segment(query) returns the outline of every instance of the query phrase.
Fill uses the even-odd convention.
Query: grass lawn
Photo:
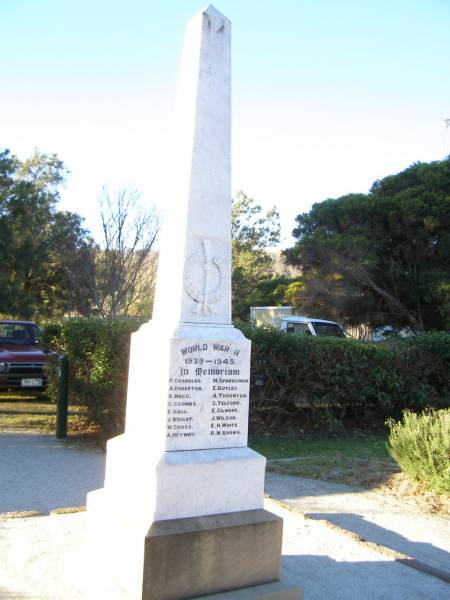
[[[302,439],[286,436],[250,436],[249,441],[250,447],[270,459],[300,457],[315,457],[320,456],[333,458],[338,454],[343,457],[362,459],[371,459],[383,461],[392,461],[386,447],[387,434],[370,434],[351,437],[321,437],[310,439]]]
[[[298,439],[287,436],[250,436],[249,446],[268,458],[267,470],[295,476],[347,484],[377,491],[410,503],[418,509],[427,513],[437,513],[450,517],[450,497],[426,491],[425,485],[412,480],[402,473],[388,452],[386,446],[387,434],[361,434],[350,437],[318,437],[314,439]]]
[[[55,432],[56,426],[56,404],[38,398],[16,395],[2,395],[0,398],[0,430],[12,431],[17,430],[33,430],[41,432]],[[68,432],[79,432],[86,428],[85,420],[83,417],[83,408],[79,406],[69,406],[68,423]]]
[[[326,480],[369,488],[376,487],[388,481],[392,474],[398,472],[398,468],[393,461],[388,452],[386,446],[387,434],[370,434],[350,437],[319,437],[315,439],[297,439],[292,437],[272,436],[251,436],[249,443],[250,447],[269,458],[268,470],[309,478]]]

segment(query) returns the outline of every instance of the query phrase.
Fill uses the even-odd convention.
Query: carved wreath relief
[[[205,238],[201,238],[201,248],[186,259],[184,281],[184,286],[187,293],[195,302],[192,312],[196,314],[200,311],[204,315],[211,315],[217,312],[212,305],[218,302],[222,296],[226,285],[226,262],[223,257],[217,254],[213,254],[211,250],[211,244],[212,240]]]

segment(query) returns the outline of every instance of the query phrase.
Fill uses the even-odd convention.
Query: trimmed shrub
[[[399,419],[406,408],[418,412],[428,407],[441,408],[450,406],[450,335],[443,333],[429,334],[405,340],[393,340],[380,344],[334,338],[315,338],[289,334],[270,328],[253,327],[243,324],[238,326],[252,342],[252,357],[250,391],[250,426],[252,431],[309,430],[338,430],[344,427],[381,428],[389,417]],[[69,319],[43,326],[44,343],[59,354],[66,353],[71,360],[70,402],[85,406],[88,419],[109,435],[120,433],[124,425],[130,335],[140,327],[142,320]]]
[[[66,354],[70,360],[69,403],[83,405],[86,410],[86,415],[91,424],[98,426],[107,435],[114,435],[123,431],[126,399],[130,336],[143,323],[143,319],[111,320],[89,319],[71,319],[56,323],[47,323],[43,328],[43,343],[58,354]]]
[[[400,418],[404,409],[422,410],[426,407],[442,407],[450,405],[450,334],[435,334],[382,344],[335,338],[317,338],[287,334],[271,328],[258,328],[243,325],[241,330],[252,340],[251,423],[254,429],[278,430],[282,428],[339,429],[345,426],[370,427],[382,428],[387,417]]]
[[[416,414],[409,411],[405,411],[402,422],[395,422],[392,418],[387,421],[390,432],[388,443],[388,450],[404,472],[414,479],[424,483],[429,490],[439,493],[450,494],[450,409],[435,410],[431,409],[421,414]]]

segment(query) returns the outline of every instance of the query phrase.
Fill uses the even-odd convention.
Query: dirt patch
[[[54,509],[50,511],[50,515],[70,514],[72,513],[83,512],[86,510],[86,506],[82,505],[84,506],[73,507],[69,507]]]
[[[395,463],[368,459],[355,459],[339,456],[318,456],[305,459],[278,459],[269,461],[268,470],[308,478],[334,482],[360,487],[390,496],[406,502],[422,512],[429,514],[437,514],[450,518],[450,497],[433,493],[427,490],[423,484],[410,480],[405,474],[401,472]]]
[[[375,491],[392,496],[416,506],[421,511],[427,513],[438,514],[442,516],[450,517],[450,497],[445,495],[438,494],[428,491],[422,483],[413,481],[405,474],[400,472],[393,474],[385,481],[375,488]]]
[[[42,513],[38,511],[7,511],[9,512],[4,512],[0,513],[0,518],[6,518],[10,519],[15,518],[26,518],[30,517],[43,516],[43,513]]]

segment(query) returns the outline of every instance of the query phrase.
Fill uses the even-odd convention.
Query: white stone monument
[[[88,494],[87,511],[96,550],[125,598],[149,600],[180,600],[245,588],[249,598],[299,598],[299,592],[277,583],[279,579],[282,521],[263,509],[265,458],[247,447],[250,356],[250,343],[231,323],[230,46],[230,22],[211,5],[188,22],[181,69],[174,129],[172,199],[164,225],[153,318],[132,335],[125,433],[108,442],[104,488]]]

